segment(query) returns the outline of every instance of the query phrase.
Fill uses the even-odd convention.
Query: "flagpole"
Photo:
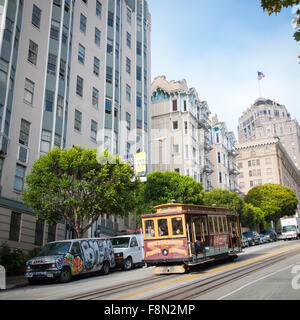
[[[259,98],[261,98],[262,97],[261,92],[261,88],[260,81],[258,78],[258,86],[259,94]]]

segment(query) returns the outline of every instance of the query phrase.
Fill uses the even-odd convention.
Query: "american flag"
[[[266,76],[262,73],[264,72],[258,72],[258,80],[261,80]]]

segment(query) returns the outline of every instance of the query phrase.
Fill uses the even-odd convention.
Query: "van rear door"
[[[131,239],[129,249],[130,247],[130,253],[133,259],[133,263],[140,263],[142,260],[142,252],[141,247],[138,242],[136,237],[134,235]]]

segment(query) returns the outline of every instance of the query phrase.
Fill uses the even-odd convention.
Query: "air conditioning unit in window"
[[[18,153],[18,161],[22,162],[23,163],[28,163],[29,150],[23,146],[19,146]]]

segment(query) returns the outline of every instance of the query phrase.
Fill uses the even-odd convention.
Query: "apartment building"
[[[191,176],[197,181],[203,183],[205,189],[209,188],[211,184],[211,178],[212,168],[209,158],[209,153],[211,146],[209,131],[211,127],[209,121],[210,111],[206,101],[200,101],[197,91],[193,88],[189,88],[185,79],[178,81],[168,81],[165,76],[158,76],[152,81],[151,90],[152,97],[151,108],[152,128],[151,132],[152,140],[151,146],[152,162],[152,171],[177,171],[182,175]]]
[[[55,0],[51,1],[21,0],[2,0],[0,39],[1,54],[0,59],[0,177],[1,181],[0,208],[0,242],[8,242],[11,247],[20,247],[26,250],[32,249],[34,245],[41,245],[51,239],[61,239],[71,236],[71,231],[61,222],[54,228],[43,222],[35,223],[35,216],[22,202],[22,193],[25,177],[29,173],[34,161],[54,147],[68,148],[74,145],[108,150],[123,157],[141,152],[145,152],[150,163],[150,138],[151,120],[149,115],[151,82],[150,77],[150,41],[151,19],[146,0]],[[93,236],[96,229],[101,228],[101,235],[111,235],[120,230],[134,227],[135,223],[129,219],[111,219],[104,214],[86,236]]]
[[[236,163],[237,151],[235,146],[236,140],[234,133],[228,131],[225,122],[219,122],[217,115],[211,118],[212,129],[211,130],[211,140],[214,148],[210,152],[210,157],[211,161],[214,171],[212,174],[212,188],[218,188],[236,192],[239,192],[238,183],[237,178],[239,173],[237,169]]]
[[[300,128],[296,119],[293,119],[286,107],[270,99],[258,98],[252,106],[245,111],[239,119],[238,133],[239,143],[254,141],[258,139],[264,139],[268,138],[279,137],[282,144],[297,168],[300,169]]]
[[[239,189],[245,194],[247,194],[249,190],[256,186],[270,183],[279,184],[291,188],[295,193],[298,199],[300,200],[300,173],[281,142],[279,138],[270,138],[266,139],[261,139],[237,144],[238,155],[237,159],[238,169],[240,173],[238,179]],[[298,216],[299,214],[299,208],[298,210]]]

